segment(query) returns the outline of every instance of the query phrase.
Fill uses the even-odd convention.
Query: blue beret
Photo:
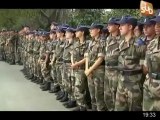
[[[77,31],[73,28],[69,27],[64,31],[69,32],[75,33]]]
[[[153,18],[149,17],[146,17],[143,22],[142,24],[145,25],[151,25],[157,23],[152,19],[156,17],[151,17]]]
[[[110,18],[108,22],[108,24],[120,24],[117,22],[121,19],[115,18]]]
[[[78,26],[76,30],[77,31],[88,31],[89,29],[89,27],[85,26]]]
[[[132,25],[135,26],[137,25],[137,19],[133,17],[129,16],[122,16],[121,20],[117,23],[122,24],[126,24],[127,23]]]
[[[103,25],[96,23],[92,23],[90,27],[90,29],[95,29],[95,28],[99,29],[103,29]]]

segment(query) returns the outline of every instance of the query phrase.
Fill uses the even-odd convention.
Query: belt
[[[151,78],[153,79],[160,80],[160,73],[151,73]]]
[[[56,60],[59,62],[63,62],[63,60],[64,59],[60,58]]]
[[[63,60],[64,63],[71,63],[71,60]]]
[[[142,72],[141,68],[140,70],[125,70],[119,71],[122,75],[131,76],[129,75],[134,75],[142,73]]]
[[[91,62],[90,61],[89,66],[91,66],[96,62]],[[105,66],[105,62],[103,62],[99,65],[101,66]]]
[[[105,65],[108,66],[117,66],[118,65],[118,61],[112,61],[110,62],[106,62]]]

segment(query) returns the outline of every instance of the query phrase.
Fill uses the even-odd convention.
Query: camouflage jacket
[[[59,40],[57,43],[55,50],[55,57],[57,61],[61,61],[62,63],[63,59],[63,53],[65,45],[65,40],[61,40],[63,41]]]
[[[102,41],[100,37],[96,40],[94,40],[90,41],[88,48],[86,52],[87,54],[88,52],[88,56],[89,62],[88,60],[89,64],[88,62],[89,66],[89,67],[93,65],[98,58],[99,57],[105,57],[105,42],[103,39]],[[105,62],[105,61],[103,61],[102,63],[104,66]],[[84,56],[86,57],[86,53]]]
[[[105,51],[106,55],[105,53],[105,65],[108,66],[117,66],[118,64],[119,49],[119,45],[121,38],[120,36],[114,37],[113,37],[111,35],[107,38],[106,45],[105,49],[106,47]]]
[[[37,56],[39,55],[41,43],[39,41],[35,40],[34,42],[33,49],[33,54]]]
[[[70,43],[67,41],[64,48],[63,57],[63,61],[65,62],[68,61],[66,62],[71,63],[71,54],[73,49],[76,44],[75,40],[71,40],[73,41]]]
[[[119,67],[121,67],[125,69],[133,69],[131,70],[137,69],[141,69],[140,63],[139,65],[141,59],[144,59],[145,55],[146,47],[145,45],[141,46],[137,46],[135,43],[135,40],[137,40],[133,37],[132,37],[129,42],[129,43],[124,40],[119,44],[119,48],[120,52],[119,50],[120,53],[118,59],[118,63]]]
[[[160,37],[156,36],[147,46],[147,49],[145,58],[144,65],[149,69],[149,73],[150,72],[158,73],[156,72],[160,73]]]

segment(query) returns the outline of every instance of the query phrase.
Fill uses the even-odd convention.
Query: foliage
[[[53,21],[55,21],[60,24],[64,24],[68,23],[70,25],[74,27],[81,24],[86,25],[91,25],[92,22],[96,22],[100,23],[107,22],[110,17],[119,17],[119,18],[123,15],[131,15],[135,17],[140,18],[141,17],[140,13],[138,9],[112,9],[109,11],[106,9],[1,9],[0,12],[0,30],[1,28],[14,29],[21,29],[22,26],[25,25],[31,26],[32,29],[37,29],[41,28],[44,29],[49,30],[50,23]]]

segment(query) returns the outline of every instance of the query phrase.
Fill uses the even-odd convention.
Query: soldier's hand
[[[71,64],[71,68],[74,69],[78,68],[79,67],[75,64]]]
[[[85,70],[86,77],[87,75],[88,77],[91,73],[90,69],[89,69]]]

